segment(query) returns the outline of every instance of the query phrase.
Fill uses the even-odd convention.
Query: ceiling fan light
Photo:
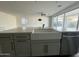
[[[42,21],[41,17],[40,19],[39,17],[38,21]]]

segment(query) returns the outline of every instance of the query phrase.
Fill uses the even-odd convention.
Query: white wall
[[[46,28],[47,27],[48,27],[49,22],[48,21],[48,17],[41,16],[43,17],[39,16],[29,16],[28,18],[27,16],[28,22],[28,27],[41,27],[44,23]],[[43,19],[41,20],[43,21],[38,21],[39,18]]]
[[[0,12],[0,30],[5,30],[15,28],[17,27],[16,22],[16,17],[12,15],[2,12]]]
[[[42,24],[45,24],[45,27],[48,27],[49,25],[49,18],[44,16],[41,16],[43,17],[36,15],[32,15],[34,16],[26,16],[27,23],[26,26],[29,27],[42,27]],[[22,16],[18,17],[17,23],[18,21],[18,26],[21,27],[22,26],[21,21],[21,17]],[[43,19],[41,20],[43,21],[38,21],[39,18]]]

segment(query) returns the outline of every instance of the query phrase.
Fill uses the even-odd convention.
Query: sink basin
[[[34,28],[33,33],[43,33],[46,32],[44,33],[49,32],[58,32],[52,29],[35,29]]]
[[[32,34],[32,40],[41,40],[54,39],[61,39],[61,32],[56,31],[52,29],[34,29],[34,30]]]

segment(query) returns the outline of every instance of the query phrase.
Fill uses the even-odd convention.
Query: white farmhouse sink
[[[32,36],[31,39],[34,40],[43,40],[56,39],[61,39],[61,33],[52,29],[53,30],[49,29],[36,29],[32,32]]]
[[[34,33],[38,33],[39,31],[39,33],[44,32],[58,32],[53,29],[34,29],[33,31]]]

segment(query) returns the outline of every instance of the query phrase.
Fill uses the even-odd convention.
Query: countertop
[[[22,28],[14,28],[14,29],[4,30],[4,31],[0,31],[0,33],[42,33],[42,32],[34,32],[34,29],[37,29],[37,28],[33,28],[31,27],[31,28],[27,28],[23,30]],[[54,32],[59,32],[52,29],[48,29],[47,32],[43,32],[43,33],[54,33]],[[38,29],[39,29],[39,28]],[[53,30],[53,31],[52,30]]]
[[[33,29],[34,28],[27,28],[24,30],[21,28],[16,28],[8,30],[0,31],[0,33],[32,33]]]

